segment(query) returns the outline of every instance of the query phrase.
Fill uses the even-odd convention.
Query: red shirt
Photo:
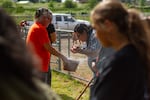
[[[41,57],[42,67],[41,71],[44,72],[48,72],[48,68],[50,60],[50,52],[45,49],[44,46],[45,43],[50,43],[50,42],[46,28],[39,23],[37,22],[33,24],[29,30],[28,33],[26,41],[27,45],[29,45],[29,44],[33,45],[35,52],[39,57],[40,59]]]

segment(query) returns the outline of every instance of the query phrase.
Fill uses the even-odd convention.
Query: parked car
[[[59,13],[55,13],[53,14],[53,18],[52,22],[54,25],[56,29],[72,30],[73,30],[76,25],[80,23],[83,23],[87,25],[90,25],[90,22],[89,21],[76,19],[75,18],[70,15],[72,14],[63,14]],[[27,20],[28,25],[26,26],[27,28],[28,29],[34,22],[35,21]]]

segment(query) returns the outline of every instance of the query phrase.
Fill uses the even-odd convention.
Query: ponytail
[[[128,24],[129,22],[128,26],[128,30],[127,35],[129,40],[137,49],[137,51],[138,49],[141,57],[142,55],[142,60],[145,61],[146,59],[146,58],[148,47],[147,42],[148,44],[147,40],[146,31],[144,25],[145,27],[144,23],[138,14],[138,13],[133,10],[131,10],[129,11],[128,20]]]
[[[128,21],[129,23],[128,28],[129,26],[128,38],[131,43],[135,46],[140,54],[140,55],[142,59],[141,58],[142,62],[146,65],[142,65],[147,67],[145,69],[146,75],[146,79],[148,90],[149,92],[150,90],[150,66],[149,62],[150,64],[149,49],[150,49],[149,47],[148,32],[149,34],[147,25],[146,21],[142,20],[139,15],[138,13],[133,10],[130,10],[129,12],[129,16],[127,17],[129,17]]]

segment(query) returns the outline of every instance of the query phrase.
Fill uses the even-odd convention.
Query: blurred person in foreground
[[[27,46],[32,47],[34,51],[40,59],[42,64],[41,70],[41,74],[42,78],[41,76],[42,81],[43,81],[48,84],[51,85],[51,70],[50,72],[49,74],[50,66],[49,68],[50,60],[50,54],[52,54],[62,59],[63,60],[64,68],[66,64],[67,66],[68,60],[68,59],[54,48],[52,47],[51,42],[49,39],[47,30],[46,29],[51,22],[52,20],[52,12],[46,8],[38,8],[35,13],[35,21],[34,23],[30,28],[28,32],[27,38],[26,41]]]
[[[123,6],[119,1],[111,0],[113,1],[105,1],[101,2],[92,10],[91,15],[91,19],[93,26],[97,32],[97,36],[100,41],[104,47],[110,47],[115,48],[116,52],[111,58],[110,56],[111,61],[102,69],[93,86],[92,85],[93,90],[90,97],[90,100],[149,100],[148,96],[149,92],[150,76],[150,68],[149,61],[150,63],[149,54],[149,31],[147,31],[147,27],[146,23],[143,22],[138,13],[138,12],[131,10],[129,11],[125,8]]]
[[[36,75],[37,71],[37,66],[40,65],[36,56],[32,56],[31,52],[28,51],[24,42],[21,38],[18,30],[14,20],[1,8],[0,9],[0,17],[1,21],[0,26],[0,64],[1,68],[0,73],[0,96],[1,100],[60,100],[58,96],[49,89],[50,87],[46,85],[38,79],[38,76]]]

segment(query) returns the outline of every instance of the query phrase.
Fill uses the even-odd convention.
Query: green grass
[[[53,91],[55,91],[62,99],[63,100],[74,100],[79,96],[81,92],[85,87],[86,86],[82,83],[78,81],[73,79],[71,76],[65,75],[61,73],[54,71],[52,71],[52,87]],[[80,100],[89,100],[89,87],[84,94],[82,96]]]

